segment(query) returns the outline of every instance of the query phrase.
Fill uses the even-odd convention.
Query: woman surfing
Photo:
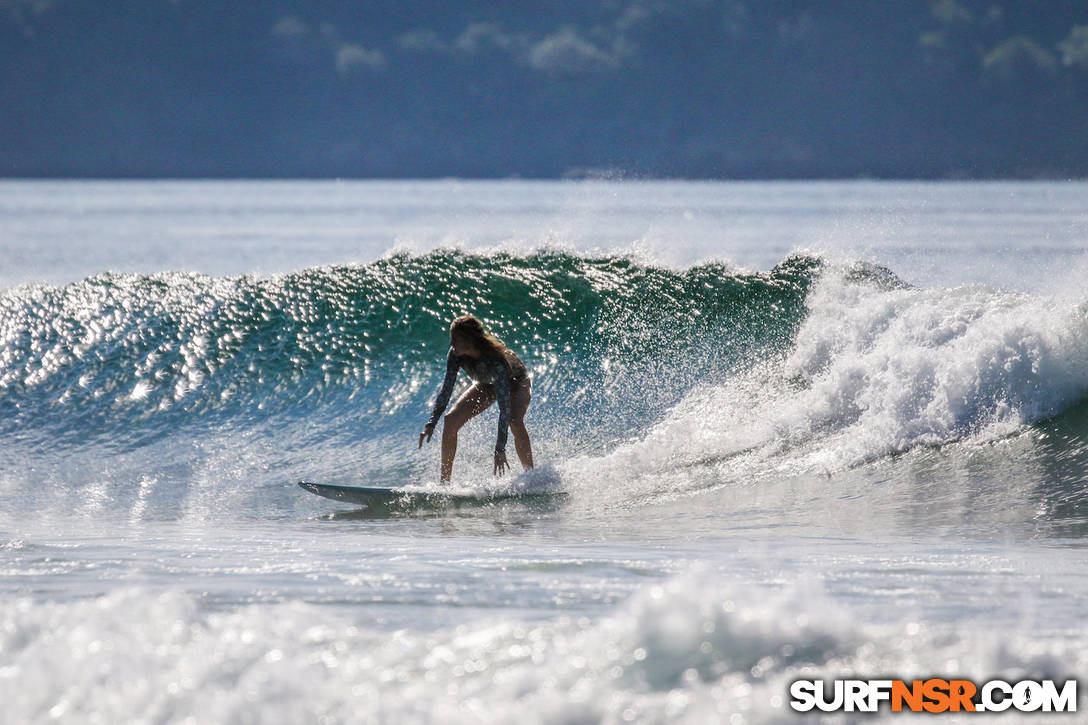
[[[525,470],[534,468],[530,441],[523,417],[531,401],[531,381],[521,360],[496,337],[485,330],[481,322],[473,315],[463,315],[454,320],[450,328],[450,348],[447,358],[444,382],[435,402],[431,417],[419,436],[419,449],[425,440],[429,442],[439,419],[448,405],[459,370],[464,369],[474,383],[459,399],[444,419],[442,436],[441,481],[449,483],[456,453],[458,431],[466,422],[498,401],[499,413],[498,430],[494,454],[494,475],[502,475],[508,465],[505,449],[509,430],[513,434],[516,452]]]

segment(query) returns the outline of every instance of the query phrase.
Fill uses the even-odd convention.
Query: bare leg
[[[514,441],[517,454],[525,470],[532,469],[534,466],[530,438],[524,423],[518,424],[512,424],[510,428]]]
[[[531,400],[531,381],[526,379],[513,391],[511,399],[511,413],[510,430],[513,437],[517,454],[525,470],[534,468],[530,437],[524,423],[524,416]]]
[[[457,438],[458,432],[463,425],[474,416],[487,409],[494,401],[494,397],[487,393],[477,386],[473,384],[458,400],[444,418],[442,437],[441,482],[450,482],[457,446]]]

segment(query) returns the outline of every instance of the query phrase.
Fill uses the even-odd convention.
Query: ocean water
[[[1088,183],[212,182],[4,182],[0,183],[0,713],[2,722],[541,722],[818,722],[789,709],[788,683],[799,678],[1073,679],[1088,673]],[[490,410],[463,428],[453,487],[469,500],[359,508],[308,495],[296,481],[437,487],[438,445],[416,446],[443,372],[449,319],[474,311],[525,360],[535,382],[527,421],[539,469],[498,479],[489,475],[496,414]],[[556,495],[492,499],[507,491]]]

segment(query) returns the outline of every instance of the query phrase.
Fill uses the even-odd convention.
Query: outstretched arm
[[[498,429],[495,450],[495,475],[503,475],[507,463],[505,449],[507,441],[511,408],[511,394],[510,373],[504,362],[500,360],[495,362],[493,370],[496,383],[496,394],[499,411]]]
[[[425,426],[424,431],[420,434],[419,447],[423,444],[425,438],[429,441],[439,419],[445,411],[451,397],[459,368],[456,356],[451,348],[448,354],[445,377],[440,391],[437,397],[433,408],[431,417]]]

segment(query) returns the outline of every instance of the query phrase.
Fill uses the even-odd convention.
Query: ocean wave
[[[565,617],[539,622],[510,619],[469,621],[453,629],[379,631],[330,609],[302,603],[248,605],[224,611],[203,608],[197,597],[178,591],[119,590],[96,600],[37,602],[26,598],[0,604],[6,626],[0,630],[0,690],[8,717],[20,722],[199,720],[209,722],[355,721],[492,722],[711,722],[775,723],[804,716],[789,711],[788,688],[791,680],[829,677],[932,676],[949,670],[975,680],[1073,677],[1088,665],[1081,641],[1041,641],[1028,632],[995,633],[894,618],[879,624],[859,619],[812,584],[764,588],[697,570],[649,585],[603,618]]]
[[[784,348],[799,323],[805,291],[820,264],[815,258],[791,257],[769,273],[745,274],[714,263],[679,271],[644,265],[625,257],[582,257],[560,252],[479,255],[445,250],[418,256],[399,254],[366,265],[317,268],[272,278],[216,278],[180,273],[145,275],[104,274],[64,287],[20,287],[0,297],[0,431],[11,437],[36,436],[55,444],[78,444],[105,438],[116,444],[140,445],[186,425],[231,425],[242,428],[276,417],[342,421],[345,417],[368,426],[386,426],[405,410],[424,411],[442,370],[449,319],[473,311],[522,355],[541,384],[535,389],[570,419],[592,417],[607,397],[644,409],[658,403],[637,394],[651,376],[660,378],[663,399],[683,391],[689,368],[719,373],[759,347]]]
[[[734,480],[769,474],[829,474],[913,450],[963,441],[987,442],[1016,434],[1074,407],[1088,396],[1088,313],[1083,306],[1038,296],[971,286],[943,289],[914,289],[850,267],[828,267],[806,297],[806,314],[786,355],[754,365],[720,384],[694,389],[639,440],[618,447],[603,460],[585,461],[585,467],[605,468],[610,476],[630,479],[652,473],[685,479],[678,483],[646,482],[650,489],[683,488],[692,468],[709,470],[711,480]],[[706,474],[689,485],[706,485]]]
[[[146,509],[209,508],[246,496],[224,490],[254,479],[269,487],[277,477],[400,485],[429,482],[434,461],[410,450],[443,373],[449,319],[468,310],[479,315],[524,358],[534,378],[531,428],[540,461],[555,461],[566,482],[638,497],[772,474],[829,474],[920,448],[1012,435],[1077,405],[1088,393],[1088,310],[1081,304],[981,287],[914,289],[878,265],[833,263],[815,256],[794,255],[767,272],[747,273],[717,263],[672,270],[617,256],[591,257],[550,250],[519,255],[441,250],[421,255],[398,254],[364,265],[309,269],[285,276],[213,278],[190,274],[100,275],[66,287],[23,287],[0,296],[0,432],[6,436],[6,488],[40,495],[66,499],[70,484],[94,483],[94,500],[113,499]],[[486,451],[495,431],[491,423],[464,429],[466,471],[475,450]]]

